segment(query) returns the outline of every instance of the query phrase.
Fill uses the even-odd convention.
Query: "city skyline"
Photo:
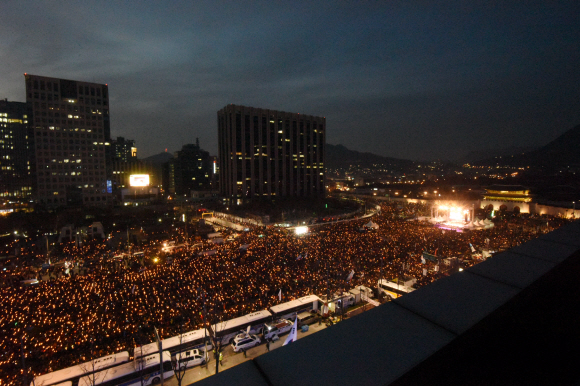
[[[217,154],[217,110],[230,103],[326,117],[328,123],[327,144],[342,144],[354,150],[407,159],[457,159],[472,150],[546,144],[580,122],[580,60],[577,39],[580,29],[575,20],[580,7],[576,2],[466,5],[457,1],[434,5],[423,2],[355,5],[315,2],[274,5],[263,3],[161,3],[145,2],[137,8],[128,3],[96,4],[64,3],[59,6],[24,1],[5,4],[0,49],[4,71],[0,81],[0,98],[18,102],[26,101],[23,73],[105,84],[110,88],[111,135],[135,139],[140,157],[176,150],[198,137],[210,154]]]

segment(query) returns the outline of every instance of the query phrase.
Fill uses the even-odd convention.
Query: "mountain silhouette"
[[[578,168],[580,164],[580,125],[577,125],[564,133],[557,138],[546,145],[535,150],[522,154],[490,158],[474,163],[477,165],[489,165],[522,166],[539,167],[545,170],[563,168]]]
[[[326,160],[326,168],[347,168],[352,165],[356,165],[363,168],[372,167],[375,165],[383,165],[390,168],[397,169],[405,169],[414,165],[414,161],[381,156],[366,152],[365,153],[347,149],[344,145],[338,145],[326,144],[326,152],[325,156]]]
[[[161,152],[161,153],[150,156],[143,159],[142,160],[150,164],[155,165],[161,165],[166,162],[173,157],[173,154],[168,152]]]

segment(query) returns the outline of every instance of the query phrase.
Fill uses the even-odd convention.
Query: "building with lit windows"
[[[34,160],[31,156],[33,144],[33,134],[28,123],[32,115],[30,104],[19,102],[10,102],[6,100],[0,100],[0,197],[6,199],[11,199],[26,198],[32,195],[33,187],[33,179],[32,174],[34,170]]]
[[[135,145],[135,141],[126,139],[123,137],[117,137],[116,140],[111,140],[112,157],[114,161],[117,160],[126,162],[138,159],[137,158],[137,149]]]
[[[164,178],[166,185],[164,184],[165,193],[189,196],[192,191],[209,191],[213,188],[214,163],[208,152],[200,148],[198,139],[195,144],[185,144],[180,151],[176,151],[173,156],[164,167]]]
[[[33,128],[36,165],[37,200],[49,207],[85,205],[101,206],[108,203],[111,189],[107,182],[106,154],[110,139],[109,104],[108,85],[100,84],[25,74],[26,99],[31,105],[34,120],[28,124]]]
[[[231,104],[218,111],[218,138],[220,173],[220,193],[230,201],[238,204],[255,197],[271,198],[278,197],[323,197],[325,190],[324,181],[325,173],[324,164],[326,121],[324,117],[234,105]]]
[[[129,176],[133,174],[149,174],[149,171],[142,161],[138,160],[137,155],[137,150],[134,140],[128,140],[122,137],[117,137],[116,139],[111,141],[110,152],[111,159],[106,170],[112,171],[107,180],[111,180],[113,195],[120,198],[121,189],[129,187]]]
[[[151,167],[142,161],[137,159],[125,161],[117,159],[112,161],[112,181],[113,193],[118,195],[120,193],[120,189],[128,187],[130,175],[135,174],[151,174]],[[154,180],[152,183],[157,184],[158,182]]]

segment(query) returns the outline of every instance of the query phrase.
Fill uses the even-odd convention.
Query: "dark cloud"
[[[203,147],[215,153],[217,149],[216,110],[232,103],[326,116],[328,122],[327,141],[341,143],[356,150],[410,159],[455,158],[480,147],[543,144],[580,122],[580,76],[578,2],[433,2],[411,1],[377,2],[250,2],[38,2],[21,1],[3,3],[0,29],[1,97],[24,101],[23,73],[109,83],[112,135],[136,139],[141,157],[167,149],[173,151],[199,137]]]

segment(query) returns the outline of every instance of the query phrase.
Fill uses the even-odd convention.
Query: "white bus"
[[[201,351],[206,351],[206,340],[207,342],[207,350],[211,350],[212,348],[210,336],[206,329],[200,329],[192,331],[166,339],[162,340],[162,349],[170,352],[174,356],[180,352],[193,349],[198,349]],[[154,342],[140,347],[135,347],[134,352],[134,357],[138,358],[159,352],[157,342]]]
[[[124,363],[128,362],[129,358],[129,354],[126,350],[118,353],[99,358],[88,362],[35,377],[29,386],[44,386],[55,385],[71,381],[71,385],[77,385],[80,378],[87,375]]]
[[[270,309],[270,311],[275,318],[289,319],[293,320],[294,315],[303,312],[309,312],[313,311],[317,312],[324,302],[316,295],[308,295],[303,297],[284,303],[273,306]]]
[[[153,384],[158,384],[161,380],[161,369],[160,365],[159,354],[153,354],[148,356],[140,358],[128,363],[95,373],[91,375],[80,378],[78,386],[115,386],[119,385],[126,386],[145,386]],[[169,351],[163,351],[163,378],[167,379],[173,376],[174,372],[172,368],[171,357]]]
[[[225,344],[231,344],[236,335],[242,331],[247,333],[247,327],[250,326],[249,334],[261,333],[265,322],[272,322],[272,314],[266,310],[262,310],[227,321],[216,323],[213,328],[217,336],[221,338],[221,342]]]
[[[412,286],[416,283],[416,279],[410,280],[403,283],[401,279],[401,283],[393,281],[389,281],[384,279],[378,279],[378,291],[383,293],[390,300],[395,299],[401,296],[411,292],[416,289]]]

